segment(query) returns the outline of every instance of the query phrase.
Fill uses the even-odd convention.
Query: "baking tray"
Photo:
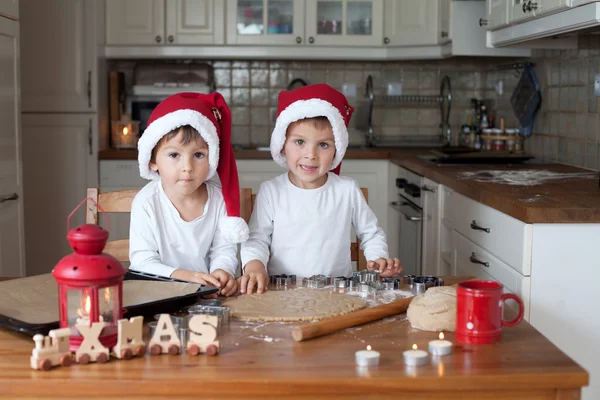
[[[194,284],[199,286],[197,290],[191,293],[153,301],[149,301],[124,307],[126,310],[123,317],[128,318],[136,316],[149,316],[160,313],[171,313],[193,304],[197,301],[199,297],[215,293],[219,290],[216,287]],[[30,335],[41,334],[47,335],[50,330],[59,328],[59,321],[31,323],[0,313],[0,326],[15,331]],[[128,271],[124,278],[125,281],[144,281],[190,283],[180,280],[153,275],[135,271]],[[41,282],[49,282],[54,280],[49,273],[42,276],[25,278],[9,281],[2,282],[3,285],[13,282],[37,278]],[[58,301],[55,299],[56,308],[58,310]],[[0,289],[0,302],[2,299],[2,292]]]

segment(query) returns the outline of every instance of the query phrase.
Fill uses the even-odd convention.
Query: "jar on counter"
[[[517,136],[519,131],[518,129],[506,129],[505,133],[510,137],[506,141],[506,150],[512,152],[518,151],[522,151],[522,142],[521,140],[517,140]],[[519,142],[519,150],[517,150],[517,142]]]
[[[494,140],[492,146],[492,150],[495,151],[503,151],[505,148],[505,142],[503,138],[502,139],[503,129],[499,129],[495,128],[497,129],[492,129],[492,133],[494,137]]]
[[[482,141],[482,149],[485,151],[492,151],[493,145],[493,129],[484,129],[483,128],[481,137]]]

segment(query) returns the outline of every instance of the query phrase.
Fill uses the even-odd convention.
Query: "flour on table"
[[[232,317],[248,320],[275,321],[306,321],[319,320],[349,313],[366,307],[367,303],[362,299],[344,294],[337,293],[330,291],[301,288],[282,291],[269,291],[262,294],[243,295],[225,300],[223,306],[230,308]]]
[[[552,182],[570,179],[594,179],[598,178],[598,172],[561,173],[544,170],[483,170],[475,172],[463,172],[458,174],[458,179],[468,179],[480,182],[484,182],[510,185],[527,186],[539,185]]]

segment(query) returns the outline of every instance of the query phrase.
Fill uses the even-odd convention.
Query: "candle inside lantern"
[[[79,316],[76,320],[76,324],[88,324],[90,323],[90,319],[91,301],[90,296],[86,294],[85,297],[83,308],[83,310],[80,308],[77,309],[77,313]],[[99,322],[103,322],[104,318],[100,315],[99,318]]]
[[[418,366],[427,364],[428,360],[428,353],[422,350],[418,350],[418,346],[413,343],[412,350],[408,350],[403,352],[404,364],[411,366]]]
[[[441,331],[439,335],[439,340],[434,340],[429,342],[429,352],[433,355],[439,356],[448,355],[452,353],[452,344],[449,340],[444,340],[444,335]]]
[[[366,350],[357,351],[355,354],[356,364],[361,367],[374,366],[379,364],[380,357],[380,353],[376,351],[372,350],[371,346],[368,345]]]
[[[112,146],[117,149],[128,148],[135,148],[137,145],[139,126],[139,121],[132,121],[129,115],[125,114],[120,121],[112,121]]]

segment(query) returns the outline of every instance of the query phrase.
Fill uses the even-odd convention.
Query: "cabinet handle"
[[[314,43],[314,38],[313,37],[309,37],[309,43],[312,44]]]
[[[297,36],[296,39],[295,38],[297,44],[301,44],[302,42],[302,38],[299,36]]]
[[[436,189],[430,187],[426,185],[423,185],[421,188],[422,192],[423,191],[429,192],[436,193]]]
[[[90,69],[88,72],[87,88],[88,106],[90,109],[92,106],[92,86],[91,82],[92,76],[92,72]]]
[[[487,26],[488,22],[488,20],[486,19],[480,18],[479,21],[479,25],[480,27],[484,26]]]
[[[17,193],[12,193],[12,194],[1,196],[0,197],[0,203],[3,203],[7,201],[13,201],[18,199],[19,197]]]
[[[390,39],[387,37],[385,37],[384,40],[384,44],[388,44],[390,43]]]
[[[529,1],[528,4],[528,11],[537,10],[538,6],[536,2]]]
[[[441,33],[441,37],[443,38],[448,37],[448,32],[442,31]]]
[[[479,226],[475,220],[472,220],[471,224],[470,225],[471,229],[476,230],[478,230],[486,232],[486,233],[490,233],[490,229]]]
[[[89,151],[89,155],[93,155],[92,142],[93,142],[92,137],[92,121],[90,118],[88,128],[88,139]]]
[[[173,43],[174,41],[174,37],[173,35],[169,35],[168,37],[168,41],[169,43]]]
[[[474,252],[472,252],[469,258],[470,262],[476,264],[480,264],[487,268],[489,268],[489,262],[485,262],[480,260],[476,258],[476,256]]]
[[[155,41],[158,43],[160,43],[162,39],[160,35],[158,35],[155,37]]]
[[[528,2],[524,1],[522,7],[522,9],[523,13],[527,13],[528,5],[527,7],[527,3]]]

